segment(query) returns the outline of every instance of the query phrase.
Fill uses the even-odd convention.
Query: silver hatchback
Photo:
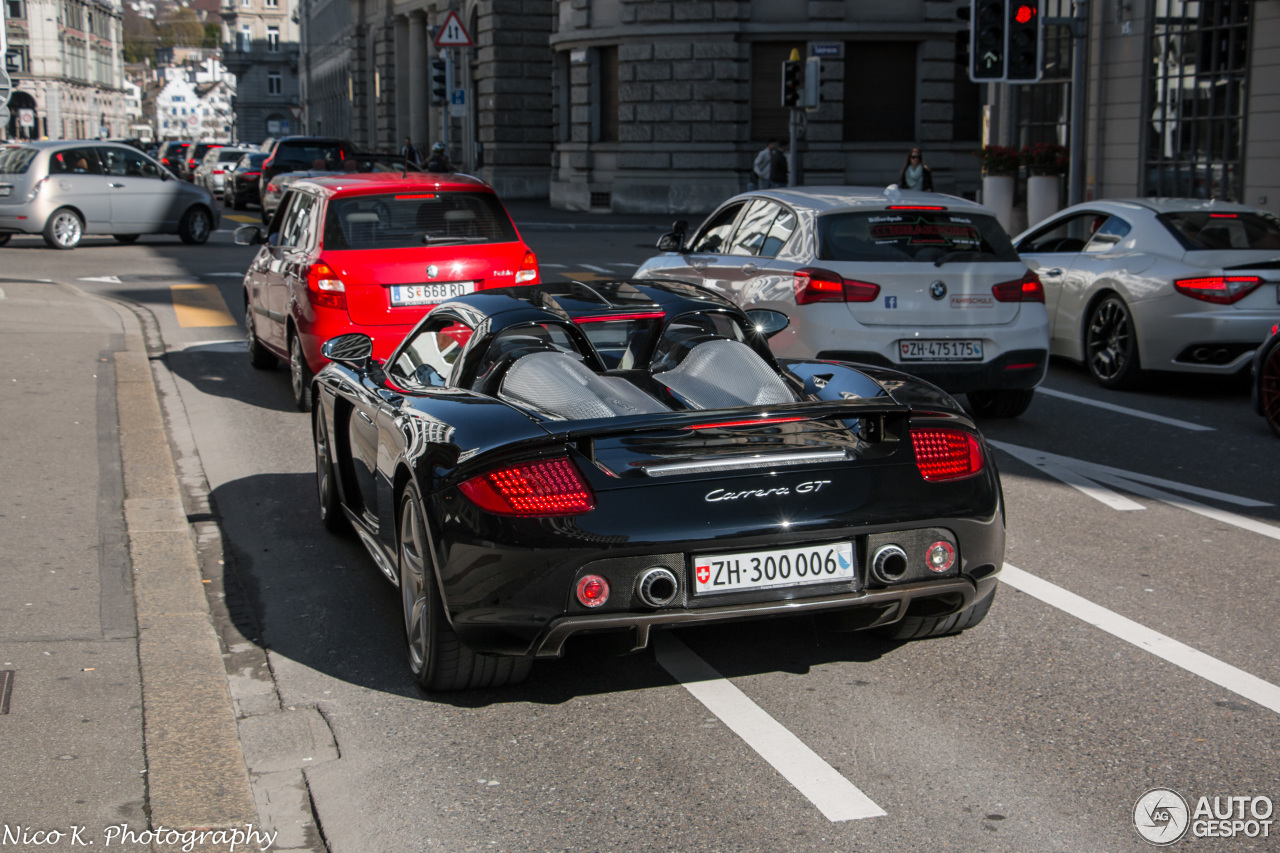
[[[220,215],[210,192],[177,179],[153,159],[130,146],[94,141],[63,140],[0,145],[0,245],[6,244],[14,233],[42,234],[48,246],[60,249],[73,249],[85,234],[111,234],[121,243],[132,243],[142,234],[178,234],[186,244],[203,244],[219,225]]]

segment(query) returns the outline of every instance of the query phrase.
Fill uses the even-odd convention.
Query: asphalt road
[[[318,709],[337,742],[338,756],[304,771],[318,825],[332,851],[974,851],[1116,851],[1149,849],[1132,826],[1135,803],[1150,788],[1180,792],[1194,812],[1200,797],[1280,797],[1280,634],[1275,631],[1280,444],[1249,408],[1246,384],[1161,377],[1140,393],[1105,392],[1072,365],[1057,362],[1025,417],[983,425],[996,447],[1009,512],[1006,578],[986,622],[964,635],[905,644],[817,631],[808,619],[684,630],[660,653],[615,658],[581,642],[562,660],[536,663],[526,684],[505,690],[426,696],[414,688],[404,664],[398,598],[356,541],[327,535],[317,518],[308,417],[291,410],[286,370],[254,371],[243,353],[239,280],[252,251],[231,245],[226,224],[204,248],[152,237],[130,247],[92,238],[73,253],[49,252],[36,239],[16,238],[2,253],[9,268],[143,304],[155,315],[190,434],[176,438],[198,459],[226,545],[227,571],[241,580],[253,605],[230,613],[243,639],[268,650],[271,677],[288,709]],[[654,232],[527,232],[547,277],[623,275],[650,254]],[[1276,838],[1184,839],[1181,850],[1280,850]],[[691,682],[677,679],[689,666],[713,668]]]

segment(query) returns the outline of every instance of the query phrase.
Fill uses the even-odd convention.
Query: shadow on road
[[[237,340],[209,345],[195,345],[186,350],[165,353],[164,360],[175,375],[189,383],[203,394],[232,399],[252,406],[275,411],[296,412],[292,401],[289,371],[280,364],[275,369],[259,370],[251,367],[243,343]],[[228,337],[238,339],[242,334],[240,327],[227,327]]]
[[[526,683],[505,689],[426,694],[414,685],[407,666],[399,596],[394,586],[383,577],[355,537],[328,534],[318,520],[314,477],[308,474],[263,474],[236,480],[214,490],[213,503],[221,519],[232,565],[251,601],[256,620],[232,610],[241,634],[257,638],[275,654],[333,678],[372,690],[468,708],[510,703],[561,704],[577,697],[667,686],[674,682],[649,651],[617,656],[598,639],[584,636],[571,642],[563,659],[536,661]],[[780,671],[801,675],[827,663],[876,660],[900,645],[864,634],[837,634],[817,630],[808,616],[680,630],[679,636],[724,675],[734,677]]]

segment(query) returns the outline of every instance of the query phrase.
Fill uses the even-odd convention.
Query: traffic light
[[[782,106],[789,108],[795,108],[800,106],[802,90],[802,63],[796,60],[783,61]]]
[[[1008,0],[1006,67],[1005,79],[1009,82],[1029,83],[1038,81],[1041,76],[1041,22],[1037,0]]]
[[[1006,0],[972,0],[972,12],[970,18],[971,42],[969,76],[973,82],[993,82],[1003,80],[1005,75],[1005,62]]]
[[[821,58],[815,56],[806,58],[805,65],[803,95],[801,102],[801,106],[810,111],[818,109],[821,101]]]
[[[431,88],[433,100],[438,103],[446,102],[447,92],[447,64],[444,58],[436,58],[431,60]]]

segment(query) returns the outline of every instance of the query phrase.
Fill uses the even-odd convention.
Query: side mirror
[[[762,335],[767,339],[774,336],[789,326],[789,317],[784,313],[768,309],[750,309],[746,314],[756,332]]]
[[[233,239],[236,245],[258,245],[266,242],[261,228],[256,225],[243,225],[235,230]]]
[[[688,224],[686,220],[677,220],[672,227],[672,231],[666,233],[661,236],[657,244],[657,248],[661,251],[678,252],[682,250]]]
[[[366,369],[372,356],[373,348],[373,341],[368,335],[356,333],[347,333],[327,340],[321,347],[321,353],[325,358],[359,371]]]

